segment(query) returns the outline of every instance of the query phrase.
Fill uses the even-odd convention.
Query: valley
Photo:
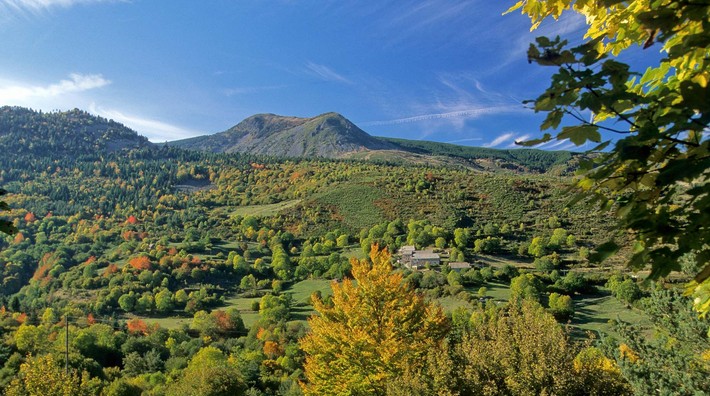
[[[330,289],[351,282],[353,270],[381,248],[393,266],[391,275],[433,307],[440,307],[452,335],[470,330],[479,315],[496,315],[523,299],[536,302],[537,314],[563,324],[572,358],[596,338],[618,348],[631,334],[624,325],[647,333],[655,325],[647,307],[659,286],[642,283],[624,266],[633,248],[629,234],[618,229],[610,214],[589,203],[570,204],[569,188],[580,155],[566,152],[479,149],[434,143],[377,140],[330,112],[325,118],[302,119],[256,116],[222,134],[156,146],[121,125],[80,111],[49,113],[7,107],[0,109],[0,142],[6,154],[0,157],[0,185],[10,193],[2,198],[10,207],[3,215],[18,231],[0,239],[0,326],[4,341],[0,350],[0,388],[12,390],[22,362],[34,362],[43,351],[52,351],[60,361],[66,348],[72,369],[87,375],[64,378],[90,394],[182,394],[196,384],[195,361],[203,359],[225,375],[223,382],[210,385],[253,394],[299,394],[306,355],[299,345],[311,330],[311,318],[338,298]],[[397,263],[403,245],[433,251],[441,261],[415,270]],[[592,260],[598,246],[612,238],[623,248],[602,263]],[[346,125],[337,135],[368,142],[354,149],[350,141],[311,134]],[[224,142],[232,135],[261,146],[242,149]],[[451,261],[473,264],[460,272],[448,268]],[[688,281],[690,273],[675,272],[675,281]],[[315,136],[315,142],[295,143],[299,136]],[[300,151],[277,151],[279,143]]]

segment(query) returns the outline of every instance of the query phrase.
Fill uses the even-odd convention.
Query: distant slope
[[[259,114],[250,117],[224,132],[171,142],[169,145],[188,149],[215,152],[247,152],[253,154],[288,157],[323,157],[336,158],[346,153],[371,150],[395,149],[396,145],[371,136],[338,113],[327,113],[313,118],[284,117],[272,114]]]
[[[485,167],[482,160],[494,161],[498,167],[514,169],[521,167],[528,171],[545,172],[557,165],[563,166],[567,164],[574,158],[575,154],[568,151],[549,151],[533,149],[517,149],[507,150],[479,147],[463,146],[445,143],[389,138],[378,138],[380,139],[398,145],[401,150],[422,155],[455,157],[467,160],[475,160],[480,165]]]
[[[529,149],[503,150],[463,146],[442,143],[389,138],[373,137],[338,113],[327,113],[313,118],[284,117],[272,114],[258,114],[250,117],[224,132],[171,142],[168,145],[186,149],[219,153],[230,153],[237,152],[284,157],[312,157],[345,158],[403,164],[422,164],[456,166],[482,170],[497,170],[504,169],[522,172],[547,172],[556,167],[564,173],[573,157],[573,153],[560,151],[555,152]]]
[[[84,111],[76,109],[69,111],[44,113],[20,107],[0,106],[0,145],[3,149],[4,155],[21,154],[29,154],[53,157],[69,155],[74,156],[153,146],[148,140],[122,124],[99,117],[94,116]]]

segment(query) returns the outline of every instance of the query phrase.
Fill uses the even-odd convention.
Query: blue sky
[[[0,104],[24,106],[47,111],[79,108],[124,123],[156,142],[224,131],[250,115],[264,113],[308,117],[331,111],[339,112],[372,135],[505,148],[517,139],[538,136],[541,117],[524,108],[521,101],[534,98],[548,86],[551,70],[526,63],[527,45],[538,35],[568,34],[572,42],[580,43],[584,20],[573,15],[529,33],[530,21],[520,14],[501,15],[514,1],[455,1],[433,0],[410,1],[286,0],[279,1],[165,0],[0,0]],[[567,142],[553,142],[547,148],[569,149]]]

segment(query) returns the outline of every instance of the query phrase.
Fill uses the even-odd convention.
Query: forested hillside
[[[386,163],[403,165],[412,164],[436,164],[480,170],[509,170],[525,172],[545,173],[552,170],[556,173],[570,173],[576,166],[574,153],[561,151],[557,152],[530,149],[516,150],[502,150],[454,145],[444,143],[375,137],[371,136],[338,113],[327,113],[313,118],[285,117],[272,114],[259,114],[250,117],[224,132],[170,142],[170,146],[215,153],[231,153],[235,152],[285,157],[366,159]]]
[[[91,115],[84,111],[77,109],[65,112],[43,113],[24,108],[4,106],[0,108],[0,145],[5,152],[16,154],[31,154],[51,158],[66,156],[94,155],[105,152],[151,146],[147,139],[121,124]]]
[[[267,157],[236,153],[218,154],[164,147],[156,148],[123,126],[78,112],[43,114],[5,107],[7,124],[0,132],[13,149],[0,157],[0,182],[11,210],[2,213],[19,231],[0,240],[0,367],[0,387],[6,394],[203,395],[238,394],[260,395],[347,394],[355,389],[362,394],[628,394],[640,391],[643,377],[654,372],[660,389],[671,390],[683,385],[690,395],[708,388],[707,322],[690,313],[688,300],[659,285],[642,286],[620,266],[630,251],[627,233],[616,229],[613,221],[586,205],[566,206],[569,176],[505,171],[473,171],[459,167],[385,164],[358,160]],[[611,237],[627,249],[601,266],[588,260],[597,245]],[[563,154],[487,153],[505,159],[513,156],[545,167],[568,160]],[[416,269],[397,253],[405,245],[437,255],[440,260]],[[664,320],[670,310],[684,319],[670,324]],[[115,142],[133,142],[135,148],[116,150]],[[661,335],[649,339],[637,337],[655,328]],[[590,336],[614,335],[598,344]],[[670,339],[677,343],[670,354],[666,347]],[[67,350],[69,373],[64,372]]]

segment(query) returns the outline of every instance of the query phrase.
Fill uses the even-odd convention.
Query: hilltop
[[[87,112],[77,109],[63,112],[44,112],[18,107],[5,106],[0,108],[0,144],[5,152],[17,154],[30,154],[53,157],[66,155],[75,156],[86,154],[106,153],[126,149],[153,147],[146,137],[141,136],[135,131],[117,122],[92,115]]]
[[[251,116],[225,131],[167,143],[168,146],[196,152],[221,153],[236,153],[283,158],[319,158],[350,159],[401,165],[445,166],[483,171],[509,170],[519,173],[567,173],[576,167],[577,155],[571,152],[528,149],[504,150],[464,146],[435,142],[388,138],[372,136],[338,113],[330,112],[311,118],[291,117],[272,114],[259,114]],[[5,106],[0,108],[0,142],[7,152],[54,158],[73,156],[104,154],[122,150],[158,147],[135,131],[118,122],[99,117],[79,109],[61,112],[44,112],[18,107]]]
[[[334,113],[327,113],[311,118],[288,117],[271,114],[259,114],[251,116],[224,132],[171,142],[170,145],[195,150],[226,153],[239,152],[284,157],[316,157],[337,158],[347,153],[370,150],[397,149],[396,144],[380,140],[369,135],[340,114]]]
[[[238,152],[283,157],[310,157],[363,159],[390,163],[444,165],[483,170],[508,169],[523,172],[545,172],[558,165],[564,170],[574,155],[569,152],[554,152],[530,149],[506,150],[462,146],[435,142],[387,138],[372,136],[338,113],[331,112],[310,118],[291,117],[271,114],[258,114],[247,118],[233,127],[223,132],[170,142],[169,145],[191,150],[224,153]]]

